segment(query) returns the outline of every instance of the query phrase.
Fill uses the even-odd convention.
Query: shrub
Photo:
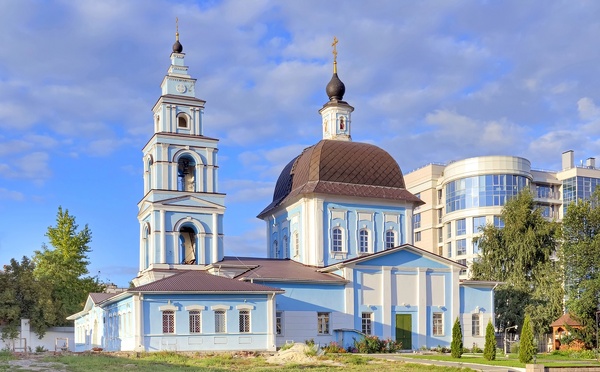
[[[281,345],[280,351],[283,351],[291,348],[292,346],[293,348],[294,343],[287,343],[282,346]]]
[[[495,335],[495,330],[490,319],[486,328],[485,342],[484,351],[484,358],[487,360],[495,360],[496,356],[496,347],[497,345]]]
[[[529,314],[526,314],[522,329],[520,340],[519,354],[519,358],[520,362],[524,363],[528,363],[532,360],[536,350],[534,342],[533,329],[530,318]]]
[[[315,343],[314,339],[306,339],[308,340],[304,340],[306,341],[304,342],[307,346],[312,347],[316,344]]]
[[[473,348],[471,350],[472,353],[482,353],[483,351],[478,345],[474,343],[473,346]]]
[[[48,351],[44,346],[36,346],[35,348],[35,352],[38,353],[40,353]]]
[[[347,351],[336,342],[333,341],[329,343],[329,344],[322,348],[325,353],[344,353]]]
[[[368,335],[359,340],[354,339],[354,348],[360,353],[391,353],[396,352],[400,350],[402,346],[401,342],[396,341],[391,339],[381,340],[376,336],[370,336]]]
[[[462,331],[459,319],[457,316],[452,329],[451,356],[454,358],[461,358],[463,351]]]

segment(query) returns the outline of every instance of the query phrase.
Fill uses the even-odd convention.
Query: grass
[[[67,370],[72,372],[98,370],[105,372],[126,370],[132,371],[195,371],[287,371],[308,370],[316,372],[333,370],[362,372],[373,371],[381,372],[381,370],[391,371],[442,372],[459,372],[459,368],[437,367],[417,364],[376,360],[358,355],[342,354],[318,358],[318,362],[310,365],[289,364],[284,366],[268,364],[263,356],[240,357],[233,354],[197,355],[178,354],[170,352],[142,353],[139,358],[132,356],[118,356],[106,353],[96,354],[80,354],[46,357],[45,362],[61,363],[67,366]],[[0,361],[0,371],[2,371],[2,365]]]
[[[525,364],[520,362],[517,354],[509,354],[508,357],[501,355],[497,355],[495,361],[489,361],[483,358],[483,354],[463,354],[461,359],[457,359],[453,358],[449,355],[442,354],[424,355],[406,354],[405,356],[409,358],[431,360],[446,361],[468,363],[472,363],[488,365],[525,368]],[[535,357],[537,358],[536,363],[546,366],[556,367],[561,366],[579,366],[583,365],[600,366],[599,362],[593,359],[579,359],[575,360],[563,355],[539,354]]]

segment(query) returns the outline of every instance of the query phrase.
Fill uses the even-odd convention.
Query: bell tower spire
[[[322,117],[323,135],[323,139],[327,139],[351,141],[351,113],[355,109],[342,99],[345,93],[345,85],[339,78],[337,72],[337,48],[338,40],[335,36],[331,45],[333,48],[333,75],[326,87],[326,92],[329,98],[329,102],[327,102],[319,112]]]

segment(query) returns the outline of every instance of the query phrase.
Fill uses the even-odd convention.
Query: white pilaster
[[[391,281],[391,267],[382,267],[382,273],[381,277],[382,281],[381,286],[382,314],[383,334],[383,338],[392,338],[392,314]]]
[[[165,210],[160,210],[160,225],[161,229],[160,234],[160,247],[159,245],[160,253],[160,263],[167,263],[166,260],[166,235],[165,230],[166,226],[165,219]]]
[[[426,345],[427,325],[428,321],[427,316],[427,269],[419,266],[418,271],[418,277],[417,284],[418,282],[417,295],[418,303],[417,324],[417,328],[416,332],[418,337],[417,345]]]
[[[211,263],[217,262],[219,260],[218,249],[218,239],[219,235],[218,228],[218,221],[217,214],[213,212],[212,217],[212,258]]]

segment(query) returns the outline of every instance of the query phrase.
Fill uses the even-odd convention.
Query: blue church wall
[[[474,312],[477,307],[481,311],[489,313],[493,312],[493,303],[492,288],[486,287],[460,286],[460,313],[469,313]]]
[[[343,284],[327,284],[276,282],[269,281],[262,284],[285,290],[285,293],[276,295],[277,311],[284,311],[288,310],[299,311],[332,312],[343,312],[345,297]],[[255,279],[254,283],[259,283]]]
[[[275,258],[274,246],[274,242],[277,241],[280,253],[279,257],[292,258],[297,261],[301,261],[304,257],[304,253],[300,247],[300,249],[299,256],[295,256],[291,249],[293,233],[297,232],[300,240],[300,246],[303,247],[303,233],[301,230],[301,225],[298,221],[302,215],[302,211],[303,209],[301,205],[298,205],[288,211],[285,211],[267,220],[267,235],[269,238],[269,243],[267,251],[267,256],[270,258]],[[287,244],[284,244],[284,237],[287,237]]]
[[[324,265],[328,266],[360,255],[359,238],[360,229],[366,229],[369,233],[369,253],[385,250],[385,231],[392,229],[396,235],[396,246],[405,243],[404,229],[406,209],[402,207],[389,207],[355,203],[329,202],[323,202],[323,219],[324,223],[323,236]],[[332,253],[332,230],[336,227],[341,227],[344,237],[344,254]],[[390,215],[397,215],[397,222],[385,221],[385,214]]]
[[[393,266],[397,267],[402,266],[415,268],[420,267],[436,269],[443,268],[448,268],[448,265],[439,262],[425,257],[415,253],[404,250],[398,252],[378,257],[365,261],[357,263],[357,265],[378,266]]]
[[[168,350],[184,351],[189,350],[263,350],[269,348],[269,322],[271,318],[265,315],[269,313],[269,307],[268,295],[254,294],[217,294],[213,295],[191,294],[150,295],[146,294],[142,302],[144,343],[147,351]],[[201,306],[201,333],[191,333],[189,327],[189,313],[185,306]],[[175,308],[174,333],[163,333],[163,313],[159,308],[171,306]],[[240,332],[239,315],[239,307],[250,310],[250,332]],[[225,332],[217,332],[215,327],[215,311],[214,307],[225,310]]]

